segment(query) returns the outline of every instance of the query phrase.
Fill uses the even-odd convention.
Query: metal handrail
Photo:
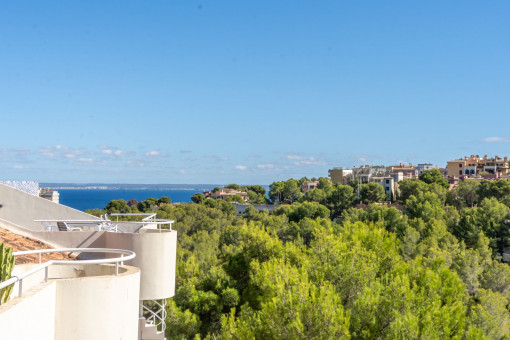
[[[172,225],[174,222],[174,220],[162,219],[156,219],[157,214],[153,213],[113,213],[109,216],[117,216],[116,222],[126,224],[133,224],[142,223],[142,227],[145,227],[147,225],[152,225],[156,224],[159,231],[161,231],[161,225],[168,224],[169,226],[169,230],[172,230]],[[119,216],[147,216],[138,221],[119,221]]]
[[[141,226],[150,225],[157,225],[158,229],[161,230],[161,225],[169,224],[169,230],[172,230],[172,225],[174,222],[174,220],[160,219],[153,219],[151,214],[151,216],[147,217],[152,219],[143,219],[140,221],[123,221],[101,220],[76,220],[68,219],[70,220],[62,219],[55,219],[33,220],[36,222],[46,223],[49,222],[65,222],[65,223],[78,225],[93,224],[100,226],[106,222],[115,223],[130,224],[143,225]],[[119,228],[117,226],[117,231],[124,232]],[[122,216],[122,214],[115,214],[119,216]]]
[[[18,282],[19,282],[19,290],[18,297],[22,296],[23,287],[22,283],[23,279],[41,270],[45,269],[45,282],[48,282],[48,267],[55,264],[65,265],[88,264],[98,264],[115,263],[115,274],[117,277],[119,264],[122,265],[127,261],[135,258],[136,254],[132,251],[128,250],[107,248],[62,248],[58,249],[45,249],[13,252],[13,256],[38,254],[39,262],[40,265],[18,275],[14,275],[9,279],[0,283],[0,289],[2,289]],[[45,253],[54,253],[57,252],[91,252],[114,253],[120,254],[120,257],[103,259],[66,261],[58,260],[51,260],[41,264],[41,255]]]
[[[156,299],[151,301],[159,308],[156,312],[152,310],[141,303],[142,310],[147,312],[151,315],[146,319],[146,322],[155,326],[158,331],[164,332],[166,328],[165,320],[167,315],[166,306],[167,300],[163,299],[161,303],[158,303]],[[157,329],[160,327],[162,329]]]
[[[145,218],[151,217],[149,216],[154,216],[157,214],[151,213],[111,213],[110,216],[148,216]]]

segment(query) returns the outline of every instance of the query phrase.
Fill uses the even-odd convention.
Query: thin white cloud
[[[243,165],[239,165],[235,166],[235,169],[240,171],[244,171],[247,170],[247,167]]]
[[[374,161],[372,160],[379,160],[382,158],[378,155],[363,154],[359,155],[351,155],[349,158],[354,162],[358,164],[362,164],[362,165],[366,164],[370,164]]]
[[[327,163],[323,161],[320,161],[314,158],[314,157],[311,157],[304,159],[294,162],[294,165],[299,166],[305,166],[316,165],[320,166],[328,164]]]
[[[228,157],[224,157],[215,155],[208,155],[205,157],[212,159],[216,161],[227,161],[229,160]]]
[[[258,169],[265,170],[270,170],[275,168],[275,165],[273,164],[258,164],[257,167]]]
[[[510,143],[510,138],[500,137],[489,137],[482,140],[483,143]]]
[[[127,156],[133,156],[136,154],[133,152],[129,152],[122,150],[117,147],[110,146],[104,145],[98,146],[101,150],[101,154],[109,156],[113,156],[117,158]]]
[[[94,158],[82,157],[78,159],[78,162],[83,163],[91,163],[95,160],[92,159]]]
[[[315,165],[319,166],[326,165],[327,163],[323,161],[319,160],[314,157],[308,157],[302,156],[295,154],[289,154],[283,157],[285,158],[285,159],[294,161],[294,165],[299,167],[306,166],[310,166]]]
[[[165,153],[155,150],[153,150],[146,153],[145,152],[145,156],[152,157],[167,157],[168,155],[169,154]]]
[[[0,148],[0,158],[13,158],[13,157],[17,158],[29,156],[31,154],[31,150],[27,148],[24,148],[14,147],[12,148]]]
[[[145,165],[145,163],[135,160],[130,160],[125,163],[129,166],[138,167],[144,167]]]

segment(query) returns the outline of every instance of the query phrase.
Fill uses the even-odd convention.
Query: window
[[[463,164],[459,163],[459,167],[462,167],[462,165]]]
[[[462,170],[459,170],[459,175],[462,175]]]
[[[386,187],[386,191],[390,191],[390,187]]]
[[[386,184],[389,184],[390,182],[390,180],[388,179],[386,179]]]

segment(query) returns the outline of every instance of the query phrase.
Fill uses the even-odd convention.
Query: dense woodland
[[[178,235],[176,296],[169,300],[166,335],[171,339],[219,338],[224,339],[465,339],[510,339],[510,266],[501,262],[501,255],[509,240],[510,218],[510,183],[505,181],[465,181],[449,192],[443,178],[430,171],[418,180],[401,181],[398,201],[405,210],[371,204],[367,210],[353,209],[357,200],[356,185],[333,184],[321,177],[319,188],[302,195],[299,190],[299,179],[273,183],[267,199],[290,204],[281,204],[273,213],[259,212],[251,207],[243,217],[236,217],[235,207],[227,201],[197,198],[195,203],[171,205],[169,198],[151,199],[141,202],[112,201],[102,210],[89,211],[97,215],[107,212],[144,212],[156,209],[159,218],[173,218]],[[378,188],[365,186],[360,192],[366,202],[376,202],[385,198],[377,194]]]

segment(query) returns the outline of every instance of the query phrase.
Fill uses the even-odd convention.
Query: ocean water
[[[159,198],[166,196],[170,198],[173,203],[182,202],[186,203],[191,202],[191,198],[195,193],[203,191],[191,190],[140,190],[118,189],[57,189],[60,195],[59,199],[61,204],[83,211],[95,208],[102,209],[107,205],[110,200],[123,199],[127,201],[134,199],[138,201],[142,201],[150,197]]]

